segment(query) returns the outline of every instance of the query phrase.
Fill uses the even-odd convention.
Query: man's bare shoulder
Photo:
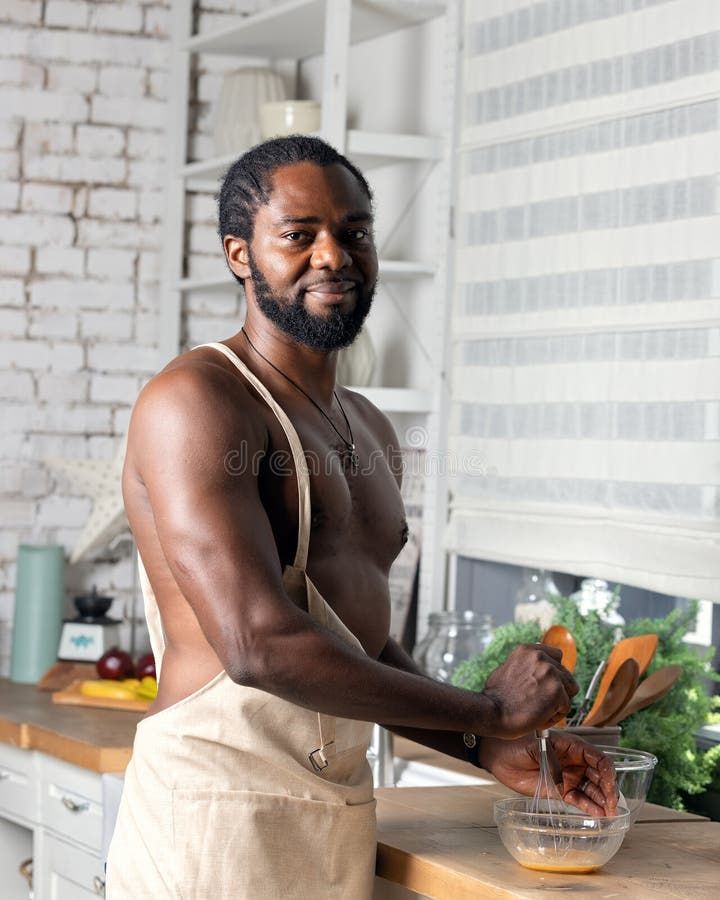
[[[235,440],[244,440],[261,447],[266,441],[267,431],[256,396],[246,380],[219,352],[208,348],[201,348],[179,355],[145,385],[135,404],[129,429],[129,449],[135,446],[146,448],[149,444],[176,447],[179,452],[187,452],[189,440],[196,447],[224,446]]]

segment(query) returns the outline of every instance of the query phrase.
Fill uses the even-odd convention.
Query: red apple
[[[96,663],[96,669],[100,677],[106,679],[119,680],[133,676],[133,664],[130,655],[126,652],[121,650],[117,647],[111,647]]]
[[[156,678],[156,669],[154,657],[152,653],[147,653],[138,659],[135,669],[137,678],[141,679],[148,676]]]

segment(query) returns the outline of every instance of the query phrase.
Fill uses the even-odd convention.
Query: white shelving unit
[[[192,34],[192,0],[173,2],[173,36],[171,74],[173,89],[170,143],[176,154],[169,166],[168,214],[166,221],[160,351],[162,364],[179,351],[183,298],[190,293],[239,290],[228,273],[219,265],[217,276],[188,278],[185,273],[185,211],[187,193],[217,191],[219,178],[235,159],[235,155],[188,161],[188,140],[191,64],[193,54],[211,54],[253,61],[264,60],[281,72],[287,81],[296,83],[301,61],[315,57],[322,57],[321,128],[318,134],[352,159],[364,171],[411,162],[431,164],[440,170],[437,204],[430,226],[437,232],[432,246],[440,249],[433,260],[380,258],[380,283],[395,292],[408,291],[413,282],[432,285],[431,334],[423,334],[422,354],[428,362],[426,383],[359,389],[388,415],[402,414],[402,422],[419,422],[426,429],[428,454],[439,457],[444,453],[446,394],[444,378],[448,311],[448,272],[452,142],[454,126],[454,84],[457,55],[459,0],[284,0],[219,31],[206,34]],[[441,134],[394,133],[348,128],[348,70],[351,47],[439,17],[444,17],[447,120]],[[445,561],[441,537],[446,517],[446,492],[442,466],[434,466],[426,479],[419,622],[425,623],[428,611],[444,606]],[[416,307],[404,310],[409,325],[415,317]],[[413,340],[411,326],[400,335],[401,340]]]
[[[384,281],[434,277],[436,270],[432,264],[401,260],[389,260],[381,259],[379,263],[380,269],[380,278]],[[225,273],[215,277],[201,278],[186,278],[178,280],[176,284],[176,289],[184,293],[196,291],[214,291],[240,289],[229,273]]]
[[[321,136],[349,156],[363,170],[396,162],[441,160],[446,149],[443,137],[433,135],[386,133],[346,129],[346,86],[348,54],[351,46],[447,14],[447,4],[417,0],[379,2],[375,0],[289,0],[270,7],[220,31],[198,36],[191,34],[192,0],[181,0],[173,5],[172,82],[175,88],[172,104],[171,144],[176,153],[170,177],[168,211],[166,223],[160,354],[163,362],[178,352],[183,295],[191,291],[221,289],[226,283],[219,272],[217,278],[189,279],[184,277],[184,221],[185,195],[191,191],[217,191],[218,180],[237,156],[233,155],[188,162],[188,111],[191,56],[198,53],[266,59],[279,65],[286,74],[306,58],[324,54]],[[424,278],[436,274],[437,269],[428,262],[381,260],[382,279]]]
[[[443,150],[442,141],[436,137],[407,134],[387,134],[349,129],[346,134],[346,152],[361,169],[365,170],[397,161],[418,160],[441,160]],[[218,180],[236,158],[235,154],[187,164],[180,168],[179,176],[185,179],[188,190],[216,190]]]
[[[343,7],[342,0],[289,0],[257,13],[234,25],[217,32],[189,37],[183,44],[184,50],[225,55],[263,56],[271,59],[305,58],[321,54],[325,51],[329,7]],[[444,14],[445,3],[414,0],[384,3],[373,0],[355,0],[349,25],[348,41],[351,45],[385,35],[395,30],[426,21]]]

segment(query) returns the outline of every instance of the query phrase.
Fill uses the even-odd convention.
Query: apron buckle
[[[308,759],[316,772],[320,772],[329,766],[329,762],[324,752],[326,748],[334,744],[335,743],[331,741],[321,747],[314,750],[308,755]]]

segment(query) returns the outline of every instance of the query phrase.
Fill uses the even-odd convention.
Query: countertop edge
[[[132,753],[131,748],[113,747],[105,747],[79,740],[36,726],[28,725],[29,739],[27,749],[39,751],[79,767],[101,774],[115,774],[124,772]]]
[[[388,843],[397,831],[378,835],[375,875],[420,894],[438,897],[451,897],[455,900],[476,900],[481,897],[491,900],[505,900],[518,895],[462,872],[453,869],[441,862],[435,863],[423,857]]]

